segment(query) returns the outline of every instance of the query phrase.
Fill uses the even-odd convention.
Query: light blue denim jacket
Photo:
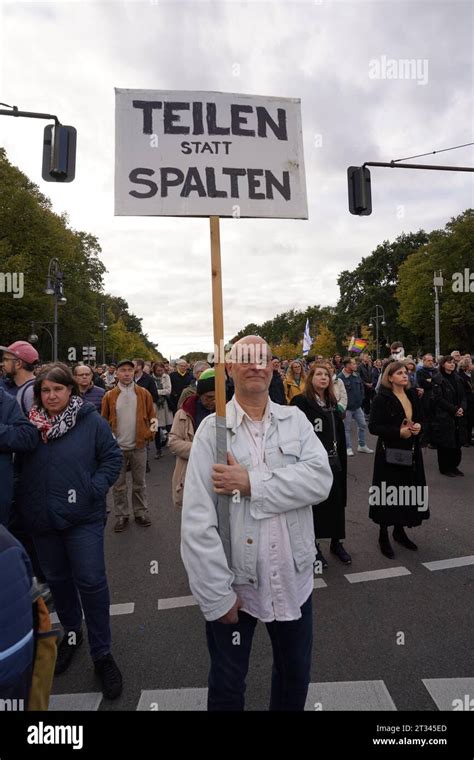
[[[214,414],[205,418],[199,427],[193,442],[187,469],[183,500],[181,540],[181,555],[188,574],[191,591],[197,600],[206,620],[216,620],[228,612],[236,600],[233,584],[251,584],[258,588],[257,555],[261,520],[280,514],[285,514],[295,566],[301,572],[315,561],[315,548],[312,506],[328,498],[333,479],[326,452],[305,415],[296,407],[278,405],[269,400],[271,418],[265,441],[265,460],[268,472],[254,468],[241,416],[232,400],[226,405],[227,449],[239,463],[248,469],[252,495],[238,501],[229,496],[231,544],[231,567],[229,567],[217,529],[217,496],[213,491],[212,466],[216,461],[216,418]]]

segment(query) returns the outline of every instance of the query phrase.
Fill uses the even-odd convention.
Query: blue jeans
[[[66,634],[71,631],[78,632],[82,625],[82,609],[86,622],[91,656],[94,661],[109,653],[111,648],[111,637],[109,608],[110,600],[106,575],[104,551],[104,522],[101,520],[93,523],[78,525],[64,530],[35,535],[33,539],[44,575],[51,591],[58,617]]]
[[[346,410],[346,415],[344,421],[346,444],[346,448],[352,448],[351,431],[351,424],[353,418],[358,426],[358,440],[359,446],[365,446],[366,444],[365,438],[366,428],[366,424],[364,414],[361,407],[352,411]]]
[[[273,660],[270,711],[302,711],[305,705],[310,679],[312,647],[312,594],[301,608],[302,617],[298,620],[282,622],[276,621],[265,624],[270,637],[273,651]],[[245,681],[247,673],[254,631],[258,620],[247,613],[239,611],[239,624],[224,624],[217,621],[206,622],[206,631],[208,647],[211,659],[211,666],[208,682],[208,711],[240,711],[244,709]]]

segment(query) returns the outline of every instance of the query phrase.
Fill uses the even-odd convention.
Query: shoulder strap
[[[24,401],[24,397],[27,390],[34,384],[35,380],[31,379],[24,384],[17,395],[17,400],[24,414],[28,417],[29,412],[25,407]]]

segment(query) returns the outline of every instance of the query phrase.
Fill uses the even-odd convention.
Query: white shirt
[[[248,584],[234,584],[233,589],[243,603],[242,610],[263,622],[296,620],[301,618],[301,607],[313,591],[313,573],[311,567],[304,572],[298,572],[294,563],[285,514],[269,516],[262,521],[257,554],[257,567],[258,589]],[[234,396],[232,400],[236,408],[237,416],[245,431],[255,469],[268,470],[264,460],[265,438],[270,422],[270,411],[268,403],[261,421],[252,420],[238,403]]]

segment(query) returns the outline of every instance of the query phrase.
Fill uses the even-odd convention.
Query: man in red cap
[[[3,386],[8,393],[16,398],[20,407],[27,417],[33,403],[33,385],[35,380],[35,376],[33,372],[35,366],[39,361],[39,356],[37,350],[29,343],[25,341],[16,341],[8,347],[0,346],[0,350],[4,352],[3,357],[3,366],[7,379],[3,382]]]

